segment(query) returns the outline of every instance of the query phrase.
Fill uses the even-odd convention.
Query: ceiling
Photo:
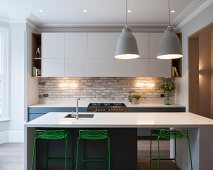
[[[11,22],[24,21],[27,19],[39,26],[47,27],[52,26],[119,26],[124,25],[125,21],[125,0],[0,0],[0,16],[8,18]],[[152,27],[164,26],[168,24],[168,0],[128,0],[128,10],[131,10],[131,13],[128,13],[128,24],[136,26],[154,26]],[[179,23],[188,15],[207,0],[170,0],[170,9],[176,11],[173,13],[171,13],[171,21],[173,25],[177,25]],[[82,12],[87,9],[87,12]]]

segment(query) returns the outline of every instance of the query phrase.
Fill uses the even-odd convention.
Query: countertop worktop
[[[124,104],[128,107],[135,107],[152,108],[165,108],[182,107],[186,107],[181,105],[176,104],[172,105],[156,104],[147,103],[133,104],[132,104],[128,102],[119,101],[122,103],[126,103]],[[73,101],[69,102],[64,102],[54,103],[42,104],[38,104],[27,106],[30,107],[59,107],[76,107],[76,101]],[[86,101],[79,101],[79,107],[86,107],[90,104],[88,103],[94,103],[96,102]],[[99,103],[114,103],[110,101],[109,102],[103,101],[105,102],[100,102],[99,100]],[[117,103],[119,103],[118,101]],[[114,102],[115,104],[115,101]]]
[[[213,125],[213,120],[188,112],[167,113],[165,112],[149,112],[149,114],[146,112],[141,112],[137,113],[133,112],[123,113],[94,113],[94,118],[79,118],[77,121],[75,118],[71,118],[65,119],[64,117],[70,112],[49,112],[49,113],[29,122],[24,125],[27,127],[47,127],[76,128],[80,128],[84,127],[91,128],[126,128],[124,127],[131,128],[146,128],[153,127],[151,128],[160,127],[198,127],[202,126]]]

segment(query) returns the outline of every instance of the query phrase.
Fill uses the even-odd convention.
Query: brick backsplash
[[[144,102],[156,102],[154,103],[162,102],[161,94],[163,93],[159,90],[158,86],[159,82],[163,80],[163,78],[142,77],[132,78],[123,77],[109,78],[103,77],[105,78],[39,78],[39,92],[40,102],[44,103],[49,101],[64,100],[70,100],[74,98],[80,98],[84,100],[101,100],[105,99],[110,100],[128,100],[128,96],[132,93],[140,93],[142,96],[140,100]],[[173,99],[174,101],[174,94]]]

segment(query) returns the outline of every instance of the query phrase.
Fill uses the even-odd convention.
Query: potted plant
[[[132,101],[136,104],[140,103],[139,102],[140,97],[141,99],[141,95],[137,93],[135,93],[131,95]]]
[[[172,98],[171,98],[173,91],[174,93],[175,88],[175,84],[174,82],[169,80],[165,80],[165,81],[160,82],[159,88],[163,91],[165,99],[164,101],[165,105],[171,105],[172,103]]]

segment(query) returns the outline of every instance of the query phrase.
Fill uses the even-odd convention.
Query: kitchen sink
[[[78,113],[79,118],[93,118],[94,116],[94,114],[81,114],[83,113],[79,114]],[[76,116],[77,114],[69,114],[64,117],[65,118],[76,118]]]

